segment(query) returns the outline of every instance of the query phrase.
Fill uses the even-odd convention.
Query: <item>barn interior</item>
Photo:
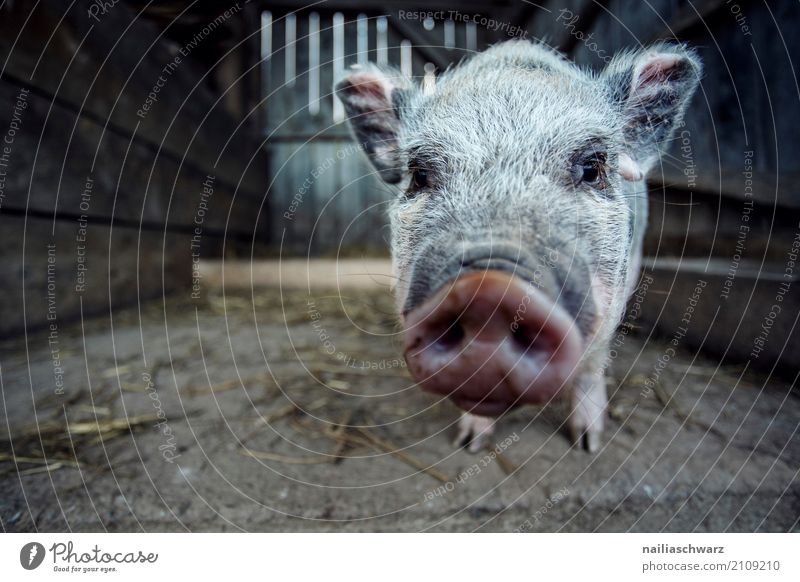
[[[800,529],[800,401],[797,384],[800,367],[800,199],[796,130],[800,116],[798,10],[788,3],[769,4],[750,0],[656,0],[643,4],[612,0],[464,0],[185,1],[0,1],[0,251],[5,277],[0,305],[0,522],[4,531],[792,531]],[[683,41],[698,50],[705,67],[700,89],[661,166],[648,177],[650,212],[641,280],[615,338],[607,381],[610,403],[602,449],[593,455],[570,446],[562,404],[517,409],[500,420],[492,447],[474,454],[453,444],[459,411],[416,388],[406,368],[394,302],[386,207],[396,193],[376,177],[349,134],[343,108],[332,96],[333,80],[352,64],[390,64],[435,91],[436,76],[477,51],[513,37],[546,42],[580,65],[599,72],[614,53],[663,40]]]

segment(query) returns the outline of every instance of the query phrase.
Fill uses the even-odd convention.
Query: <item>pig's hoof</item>
[[[475,453],[480,451],[486,448],[494,432],[494,419],[486,417],[477,416],[469,413],[464,413],[459,420],[458,425],[458,433],[456,438],[453,443],[455,447],[462,447],[466,445],[470,452]]]
[[[575,410],[569,419],[569,429],[572,443],[583,448],[591,453],[597,452],[600,447],[600,439],[602,432],[602,420],[595,418],[593,421],[582,416],[579,410]]]
[[[578,382],[577,386],[571,397],[571,413],[568,420],[569,431],[573,444],[581,446],[591,453],[599,451],[607,404],[607,400],[605,384],[601,377],[591,377]]]

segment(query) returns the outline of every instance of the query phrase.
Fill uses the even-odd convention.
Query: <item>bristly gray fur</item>
[[[684,112],[702,74],[698,56],[685,46],[664,43],[640,50],[621,52],[599,74],[579,68],[545,45],[515,40],[498,44],[440,75],[433,94],[426,94],[398,72],[372,68],[355,71],[336,85],[355,132],[378,170],[390,181],[409,187],[410,165],[427,168],[430,183],[412,195],[399,192],[390,209],[393,261],[398,280],[396,292],[400,312],[409,310],[454,276],[460,254],[477,245],[497,244],[499,248],[518,248],[520,274],[545,269],[554,273],[554,288],[546,290],[576,318],[586,343],[586,374],[602,375],[608,342],[623,313],[626,301],[638,276],[643,230],[647,214],[644,174],[654,166]],[[576,162],[598,151],[605,163],[606,187],[601,191],[571,180]],[[629,161],[636,179],[624,178],[623,163]],[[371,91],[353,90],[353,82],[367,83]]]

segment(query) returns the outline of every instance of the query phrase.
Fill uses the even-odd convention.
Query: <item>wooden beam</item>
[[[775,367],[796,373],[798,362],[797,350],[791,348],[800,342],[800,326],[797,321],[800,310],[800,290],[797,276],[784,278],[784,264],[762,264],[758,261],[740,262],[732,280],[730,258],[647,258],[643,260],[643,281],[649,281],[647,290],[637,292],[641,302],[641,320],[636,323],[644,329],[654,329],[668,337],[679,338],[688,347],[701,349],[732,363],[748,363],[753,367],[774,371]],[[766,340],[760,335],[781,287],[787,283],[791,285],[782,302],[780,315],[774,319]],[[689,306],[693,308],[689,324],[683,323]],[[689,299],[696,302],[690,306]]]
[[[408,25],[405,21],[394,18],[390,18],[387,23],[400,35],[411,42],[413,49],[417,51],[426,61],[431,62],[436,66],[439,71],[444,71],[452,62],[450,58],[443,49],[438,47],[432,40],[428,38],[416,28]]]
[[[304,10],[356,12],[391,15],[399,10],[411,11],[415,10],[434,11],[442,10],[447,11],[451,10],[469,14],[495,12],[512,5],[511,0],[460,0],[457,4],[450,0],[431,0],[427,2],[410,2],[406,0],[384,0],[377,2],[371,2],[363,0],[328,0],[317,2],[302,0],[282,0],[266,1],[260,2],[264,10],[279,11],[283,10],[290,11]]]
[[[199,81],[204,72],[191,53],[167,73],[164,68],[176,58],[167,43],[158,41],[158,29],[148,22],[132,21],[134,16],[123,4],[109,11],[98,27],[81,11],[50,0],[29,14],[29,9],[20,5],[0,19],[0,54],[7,55],[2,77],[15,84],[36,90],[37,94],[80,113],[80,117],[126,137],[134,136],[138,142],[206,173],[213,167],[216,175],[230,184],[241,183],[241,188],[257,195],[263,194],[264,177],[254,165],[265,166],[265,161],[256,162],[244,171],[249,156],[243,131],[231,140],[223,153],[220,147],[237,126],[216,101],[216,96]],[[160,76],[166,79],[155,101],[148,101]],[[25,31],[11,51],[11,44],[23,22],[27,22]],[[150,108],[141,117],[137,112],[146,102]],[[72,58],[79,45],[81,58]],[[120,34],[129,27],[129,34]]]
[[[130,129],[107,119],[88,108],[82,108],[73,102],[58,95],[52,95],[46,91],[11,74],[4,72],[0,77],[0,84],[4,81],[11,85],[29,90],[32,95],[43,99],[75,115],[79,115],[81,119],[112,135],[125,139],[147,150],[155,156],[179,164],[188,172],[200,177],[207,176],[210,166],[200,165],[191,158],[176,154],[162,144],[156,141],[143,132],[132,134]],[[239,191],[243,196],[258,199],[263,198],[263,193],[248,189],[248,185],[244,183],[239,186]],[[237,188],[236,183],[226,180],[225,176],[219,176],[217,180],[220,185],[224,185],[233,189]]]
[[[680,9],[669,25],[650,38],[650,42],[667,38],[674,38],[679,36],[699,25],[718,13],[727,3],[723,0],[695,0],[695,2]],[[749,3],[749,0],[740,0],[739,6]]]

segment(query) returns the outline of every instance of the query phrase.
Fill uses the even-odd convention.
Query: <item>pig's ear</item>
[[[398,71],[380,68],[373,65],[365,67],[353,68],[335,86],[336,94],[343,104],[355,137],[383,179],[389,183],[398,183],[404,175],[404,166],[398,147],[398,138],[401,127],[401,117],[404,106],[414,88],[411,82]]]
[[[639,179],[656,163],[660,154],[680,122],[690,99],[697,88],[702,71],[701,62],[694,52],[680,45],[661,44],[633,53],[623,53],[615,57],[609,64],[603,75],[611,90],[612,97],[619,105],[624,117],[625,135],[629,148],[630,167],[626,175],[630,179]]]

